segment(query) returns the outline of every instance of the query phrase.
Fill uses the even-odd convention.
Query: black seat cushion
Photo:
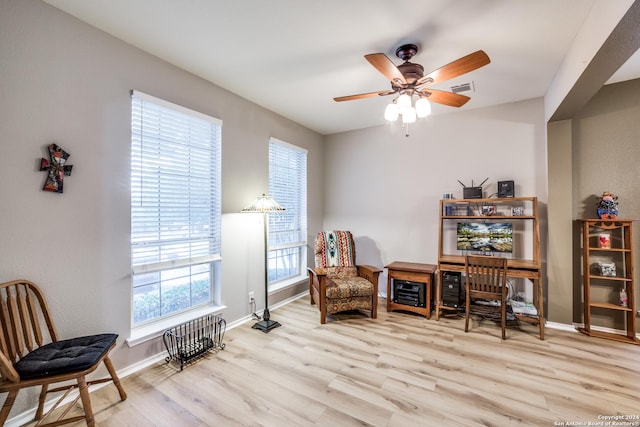
[[[30,379],[56,375],[88,369],[99,361],[117,339],[118,334],[99,334],[54,342],[43,346],[29,353],[14,365],[16,370],[22,379]]]

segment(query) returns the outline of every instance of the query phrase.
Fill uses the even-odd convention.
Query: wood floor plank
[[[586,336],[582,334],[546,328],[546,340],[539,340],[536,325],[509,325],[506,341],[500,340],[500,326],[491,321],[474,319],[470,332],[464,333],[464,319],[448,315],[438,321],[411,313],[385,312],[386,302],[381,298],[377,319],[371,319],[367,313],[349,312],[330,316],[326,325],[320,325],[318,311],[305,297],[273,310],[271,315],[283,325],[267,334],[251,329],[252,321],[227,331],[224,350],[209,355],[180,371],[172,364],[160,363],[122,379],[129,398],[121,403],[113,385],[92,392],[97,425],[102,426],[324,426],[501,426],[505,425],[544,426],[570,422],[596,423],[599,415],[640,415],[640,347]]]

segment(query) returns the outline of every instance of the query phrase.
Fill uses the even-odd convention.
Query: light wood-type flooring
[[[430,318],[402,312],[387,313],[385,299],[380,300],[378,319],[372,320],[363,313],[348,313],[330,317],[326,325],[320,325],[318,310],[304,298],[272,311],[272,318],[283,325],[267,334],[251,328],[251,322],[227,331],[225,338],[226,348],[188,366],[181,372],[172,364],[159,363],[122,380],[129,399],[120,403],[114,387],[110,385],[91,393],[97,424],[101,426],[418,426],[549,426],[572,425],[607,425],[604,417],[619,416],[630,425],[640,425],[640,409],[640,346],[589,337],[577,333],[547,328],[544,342],[538,339],[537,327],[525,324],[508,327],[506,341],[501,341],[499,325],[491,321],[472,320],[470,333],[465,333],[463,317]]]

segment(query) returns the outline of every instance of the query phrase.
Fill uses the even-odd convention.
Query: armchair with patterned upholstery
[[[317,304],[320,311],[321,324],[325,324],[327,315],[350,310],[369,310],[373,319],[377,318],[378,278],[382,270],[368,265],[356,265],[356,257],[354,241],[350,231],[324,231],[317,234],[314,245],[315,261],[315,268],[308,268],[309,278],[310,301],[312,305]]]

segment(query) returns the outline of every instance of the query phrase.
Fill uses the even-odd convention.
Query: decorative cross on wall
[[[65,164],[70,155],[59,146],[56,144],[50,144],[48,147],[50,157],[50,161],[44,158],[41,158],[40,167],[40,171],[48,171],[48,175],[44,185],[43,190],[52,192],[63,193],[63,182],[64,176],[70,176],[73,166]]]

